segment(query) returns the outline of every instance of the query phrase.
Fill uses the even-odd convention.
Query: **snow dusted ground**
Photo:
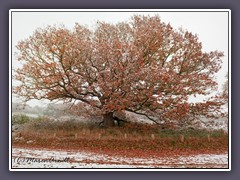
[[[101,168],[164,168],[228,168],[228,154],[222,154],[218,155],[210,154],[205,154],[190,156],[180,156],[164,158],[143,158],[126,158],[122,157],[112,156],[97,154],[86,152],[69,151],[51,150],[29,149],[17,148],[12,148],[12,169],[25,168]]]

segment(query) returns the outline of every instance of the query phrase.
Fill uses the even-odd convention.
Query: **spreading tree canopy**
[[[176,30],[169,24],[162,22],[159,16],[145,16],[135,15],[128,21],[115,24],[111,24],[104,22],[97,22],[94,30],[88,28],[76,23],[75,27],[70,30],[63,26],[58,27],[54,26],[49,26],[46,28],[39,28],[28,38],[19,42],[17,46],[18,52],[17,59],[23,63],[22,67],[16,70],[15,79],[21,81],[20,85],[14,88],[14,92],[27,100],[36,99],[61,100],[67,101],[78,100],[100,110],[104,118],[104,122],[107,127],[113,125],[113,118],[114,112],[121,111],[128,111],[143,115],[157,123],[161,121],[176,120],[180,120],[191,115],[196,115],[215,116],[221,114],[220,107],[223,102],[215,97],[199,103],[190,103],[189,98],[196,95],[208,95],[217,90],[217,83],[214,77],[221,67],[221,59],[224,53],[217,51],[203,52],[202,45],[197,36],[183,29]]]

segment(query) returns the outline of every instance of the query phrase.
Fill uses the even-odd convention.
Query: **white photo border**
[[[12,171],[231,171],[231,10],[229,9],[10,9],[9,12],[9,170]],[[64,168],[12,168],[12,58],[13,54],[12,49],[12,12],[228,12],[228,90],[229,94],[228,101],[228,139],[229,143],[228,148],[228,168],[196,168],[192,169],[184,168],[175,168],[151,169],[119,168],[96,168],[88,169],[82,168],[84,169],[76,168],[77,169]]]

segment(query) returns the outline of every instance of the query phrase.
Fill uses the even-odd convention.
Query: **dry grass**
[[[27,122],[23,131],[22,132],[25,136],[42,137],[46,138],[51,137],[63,138],[67,137],[71,137],[85,139],[118,139],[146,140],[153,139],[151,140],[160,139],[174,139],[176,140],[183,137],[186,139],[192,138],[209,139],[209,137],[216,138],[227,137],[222,130],[218,130],[212,131],[202,130],[184,129],[180,130],[174,129],[168,129],[162,130],[156,125],[149,124],[131,123],[127,123],[119,127],[115,127],[107,128],[100,127],[95,123],[92,122],[84,123],[76,121],[69,121],[59,122],[47,119],[48,118],[39,118],[34,120]]]
[[[22,140],[19,140],[13,137],[13,145],[21,147],[30,147],[47,148],[84,150],[101,152],[109,154],[120,154],[125,156],[128,155],[134,156],[135,155],[147,156],[152,155],[154,156],[174,154],[205,153],[227,152],[228,147],[228,136],[221,131],[215,131],[209,132],[205,130],[194,130],[190,129],[180,130],[169,129],[165,130],[161,130],[155,125],[131,123],[127,123],[123,126],[119,127],[105,128],[100,127],[93,123],[81,123],[76,121],[56,122],[44,118],[40,118],[26,123],[23,131],[21,132]],[[184,136],[184,140],[180,139]]]

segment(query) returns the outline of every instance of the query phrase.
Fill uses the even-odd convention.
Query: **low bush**
[[[20,123],[20,125],[28,123],[30,120],[31,119],[27,116],[22,114],[18,115],[13,115],[12,118],[12,123],[13,125],[18,124],[19,125]]]
[[[29,123],[27,124],[28,128],[29,129],[36,130],[36,131],[40,130],[51,131],[63,131],[70,132],[79,130],[84,129],[91,129],[96,125],[90,122],[91,123],[85,123],[76,121],[76,120],[58,121],[50,119],[46,117],[39,117],[34,119]]]
[[[158,131],[158,136],[163,138],[166,137],[179,137],[179,135],[182,135],[187,138],[189,137],[193,137],[202,138],[207,137],[207,135],[211,135],[211,137],[220,137],[224,136],[224,131],[222,130],[215,130],[199,129],[187,129],[175,130],[165,129],[167,130],[162,130]]]

